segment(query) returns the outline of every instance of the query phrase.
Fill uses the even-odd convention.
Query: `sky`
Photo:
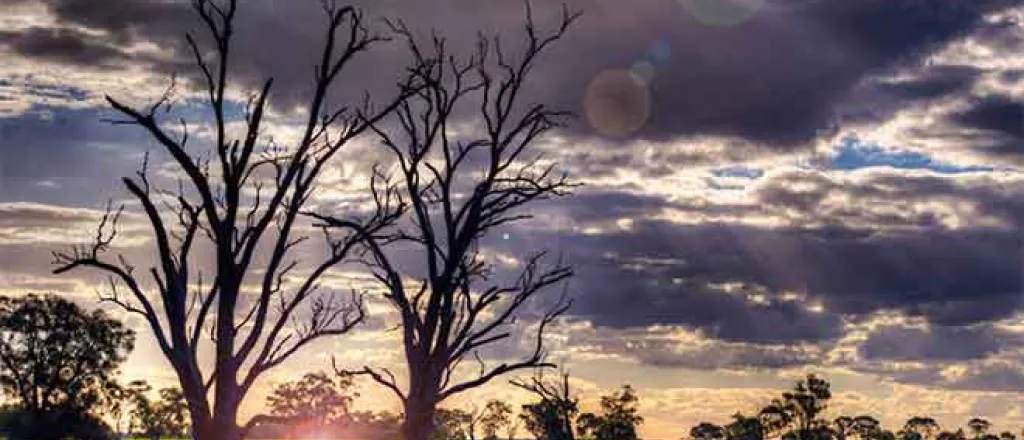
[[[725,422],[734,411],[752,411],[807,372],[822,374],[833,382],[835,414],[870,414],[895,427],[912,415],[928,414],[953,427],[973,416],[987,417],[999,428],[1019,429],[1024,416],[1024,307],[1021,222],[1024,212],[1024,0],[567,0],[568,8],[584,13],[565,38],[540,59],[524,97],[574,112],[579,118],[535,143],[580,185],[571,196],[529,207],[533,220],[506,226],[484,246],[504,270],[514,271],[528,253],[546,249],[561,256],[576,272],[567,289],[575,302],[550,339],[550,356],[568,370],[586,404],[628,382],[640,393],[646,439],[679,439],[698,421]],[[119,177],[134,175],[147,151],[160,161],[157,146],[137,129],[103,122],[111,117],[104,94],[142,105],[162,95],[174,75],[178,110],[201,125],[205,116],[183,35],[197,24],[183,0],[0,0],[0,260],[0,294],[55,292],[94,307],[103,279],[87,273],[52,276],[51,251],[87,241],[107,201],[128,201]],[[242,2],[233,63],[237,90],[250,90],[267,77],[275,78],[273,129],[285,141],[308,90],[324,18],[314,0],[250,0]],[[516,0],[366,0],[354,2],[382,30],[381,18],[404,19],[416,33],[434,29],[462,48],[480,30],[500,34],[512,46],[521,36],[524,4]],[[301,372],[328,368],[333,355],[344,365],[400,365],[393,315],[371,298],[369,323],[350,335],[312,346],[262,380],[246,410],[258,412],[266,389]],[[315,203],[333,207],[357,196],[380,152],[372,141],[360,139],[340,155]],[[384,42],[344,75],[339,101],[389,90],[406,59],[399,45]],[[170,385],[173,376],[138,318],[125,317],[142,334],[124,374]],[[129,203],[120,250],[142,262],[150,249],[144,225]],[[502,380],[455,401],[456,406],[491,397],[525,398]],[[388,394],[367,384],[358,403],[370,408],[396,408]],[[552,25],[560,10],[558,1],[532,0],[539,25]],[[346,268],[331,276],[336,288],[370,284],[365,275]],[[522,349],[514,342],[492,356]]]

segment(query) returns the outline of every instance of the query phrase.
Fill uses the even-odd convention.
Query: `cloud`
[[[609,69],[628,69],[639,63],[652,68],[650,120],[637,134],[641,138],[658,140],[705,135],[744,139],[777,146],[804,145],[830,126],[834,107],[845,99],[847,92],[868,76],[901,64],[913,64],[943,45],[980,27],[985,16],[1018,3],[1012,0],[891,2],[878,0],[855,2],[772,2],[738,26],[720,27],[695,19],[694,11],[673,0],[646,0],[630,4],[626,15],[621,2],[605,0],[594,2],[569,2],[569,7],[586,12],[570,36],[539,66],[529,94],[584,114],[583,95],[592,78]],[[166,72],[180,70],[191,59],[180,35],[187,30],[198,30],[197,21],[183,4],[158,1],[81,1],[51,0],[44,3],[58,22],[105,35],[102,41],[70,28],[21,30],[15,41],[32,42],[45,49],[25,54],[70,63],[118,57],[111,44],[121,49],[147,43],[159,44],[174,60],[134,60]],[[308,24],[323,22],[315,4],[289,3],[287,7],[268,1],[246,3],[239,16],[238,45],[234,59],[244,85],[254,86],[262,76],[276,77],[280,96],[289,101],[308,86],[309,72],[294,65],[312,65],[322,34]],[[434,0],[427,2],[356,2],[372,17],[406,18],[416,29],[438,28],[461,48],[480,26],[507,35],[520,29],[523,9],[518,2],[506,1],[482,7],[468,7],[453,0]],[[393,78],[380,72],[397,71],[406,59],[395,46],[368,54],[349,82],[353,89],[386,90]],[[918,88],[891,86],[893,94],[936,95],[959,88],[952,76],[928,80]],[[550,21],[555,10],[537,7],[539,19]],[[579,123],[573,130],[588,138],[596,133]],[[571,66],[558,60],[573,59]],[[873,23],[871,30],[860,24]]]
[[[862,356],[869,360],[920,361],[951,361],[976,359],[986,357],[1013,343],[1020,336],[1000,331],[988,324],[970,327],[928,326],[918,327],[889,326],[874,330],[859,348]]]
[[[1002,154],[1021,154],[1024,143],[1024,101],[1013,99],[1009,97],[996,95],[973,100],[969,104],[968,108],[948,116],[951,122],[960,127],[982,134],[987,135],[990,141],[982,145],[988,152]]]
[[[14,32],[0,30],[0,40],[5,47],[20,55],[78,65],[114,67],[128,58],[126,54],[118,48],[107,43],[105,39],[76,29],[34,27]]]

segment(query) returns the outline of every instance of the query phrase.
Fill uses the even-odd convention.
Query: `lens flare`
[[[656,71],[655,66],[650,62],[645,60],[634,63],[630,70],[630,73],[645,86],[650,87],[656,75]]]
[[[764,5],[767,0],[678,0],[696,20],[708,26],[725,27],[730,27],[738,25],[752,18]]]
[[[629,70],[621,69],[609,69],[601,72],[590,81],[584,99],[584,112],[590,125],[601,134],[609,136],[625,136],[633,133],[642,127],[649,117],[650,105],[650,96],[646,84]]]

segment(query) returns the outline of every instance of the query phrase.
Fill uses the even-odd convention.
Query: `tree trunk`
[[[405,405],[405,419],[402,425],[402,435],[404,440],[430,440],[434,433],[435,429],[433,417],[436,407],[436,399],[432,397],[431,393],[411,393]]]
[[[205,428],[199,429],[194,429],[191,437],[195,440],[243,440],[243,435],[242,429],[238,427],[235,423],[218,423],[215,421],[210,421]]]

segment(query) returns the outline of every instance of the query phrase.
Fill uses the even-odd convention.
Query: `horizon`
[[[544,332],[543,358],[570,374],[585,411],[596,410],[598,399],[629,383],[640,397],[641,437],[650,440],[682,439],[697,422],[726,423],[735,411],[755,412],[810,372],[829,379],[835,394],[825,414],[872,415],[887,426],[900,427],[910,416],[929,415],[950,428],[981,416],[1000,429],[1024,428],[1024,0],[640,0],[565,0],[566,10],[583,13],[532,65],[522,99],[576,114],[529,145],[554,174],[568,176],[565,191],[518,209],[532,218],[498,224],[475,243],[497,282],[514,282],[534,252],[548,251],[543,262],[573,271],[524,304],[506,338],[479,351],[490,367],[534,354],[535,332]],[[174,107],[152,107],[173,134],[179,120],[195,132],[188,147],[200,151],[216,142],[205,91],[184,35],[201,28],[185,2],[154,0],[4,0],[0,7],[0,173],[0,296],[56,293],[88,309],[103,308],[138,333],[135,348],[120,369],[123,380],[145,379],[157,388],[179,384],[146,319],[97,300],[108,286],[102,273],[78,270],[55,274],[70,246],[91,244],[105,215],[124,207],[114,248],[143,273],[156,264],[147,214],[121,180],[135,177],[145,160],[154,183],[170,188],[185,174],[141,127],[122,124],[105,96],[142,108],[165,96]],[[241,3],[225,105],[229,135],[244,135],[247,95],[260,90],[266,77],[274,78],[261,139],[286,150],[300,142],[326,20],[317,1],[248,0]],[[400,316],[363,260],[333,265],[316,284],[347,299],[348,291],[365,292],[365,319],[346,333],[313,341],[259,377],[240,409],[242,419],[264,412],[272,387],[310,372],[373,367],[407,381]],[[352,0],[374,32],[389,32],[383,18],[401,19],[417,37],[432,29],[445,36],[453,54],[474,54],[477,31],[501,35],[501,47],[520,57],[525,36],[523,0],[501,0],[480,4],[456,0]],[[370,129],[332,156],[306,207],[320,216],[371,213],[374,164],[392,173],[399,168]],[[361,53],[325,100],[332,105],[362,102],[364,91],[378,107],[386,106],[410,60],[399,37]],[[521,368],[453,397],[440,406],[465,409],[496,398],[518,407],[534,397],[508,383],[533,373]],[[295,288],[328,253],[318,227],[329,220],[315,216],[296,223],[311,239],[294,245],[301,264],[276,287]],[[400,399],[364,373],[353,408],[401,413]],[[460,142],[487,130],[469,105],[452,113],[447,129]],[[554,3],[533,1],[529,10],[542,32],[557,30],[562,9]],[[389,250],[409,283],[426,276],[414,248]],[[195,267],[208,270],[218,263],[211,248],[197,248]],[[252,278],[239,283],[244,305],[253,302],[261,286]],[[255,261],[263,265],[272,248],[261,243]],[[207,366],[214,352],[206,345],[196,355]],[[384,130],[401,130],[395,119],[382,118]],[[470,379],[476,371],[463,365],[455,376]],[[572,307],[553,314],[570,297]]]

